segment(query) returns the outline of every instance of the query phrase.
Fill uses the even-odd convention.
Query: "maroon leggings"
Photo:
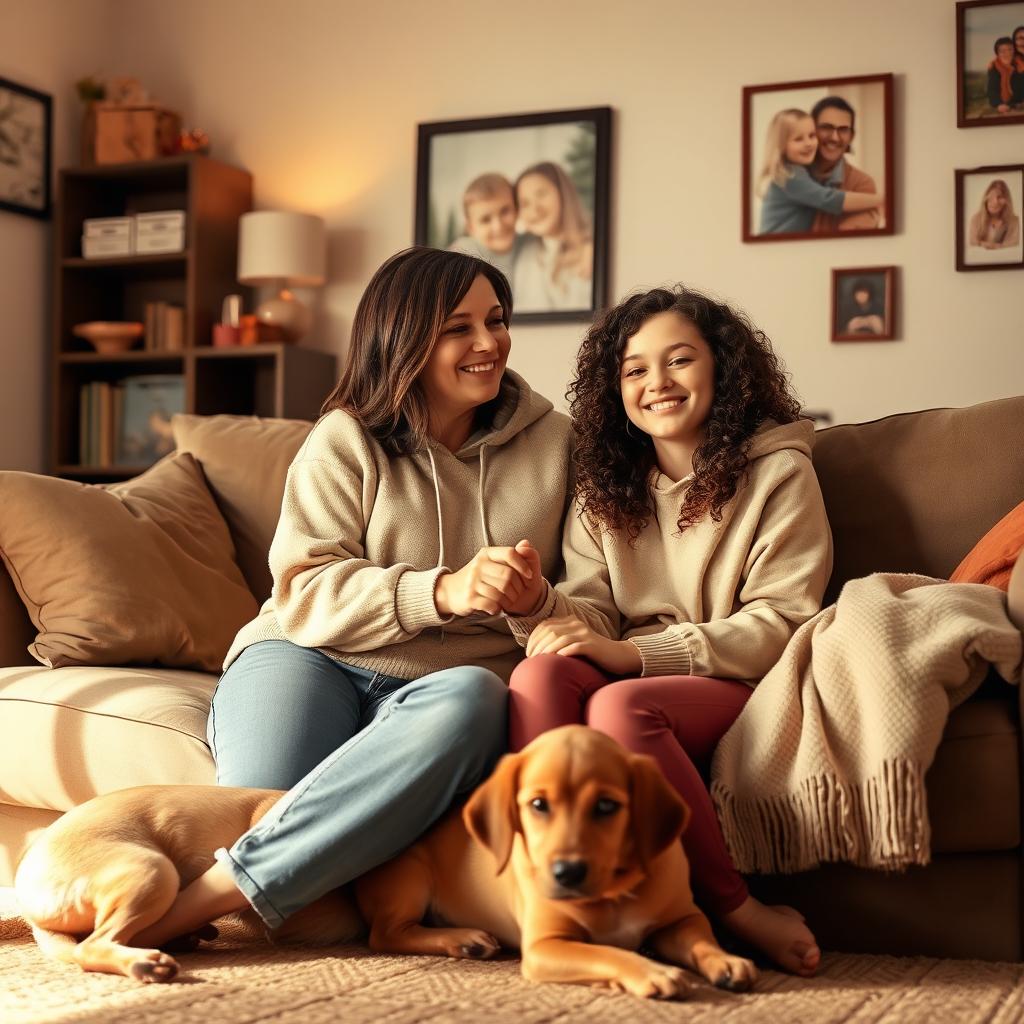
[[[692,885],[698,903],[717,916],[737,909],[749,896],[746,884],[731,862],[705,781],[715,747],[744,706],[752,690],[736,681],[690,676],[665,676],[616,680],[584,659],[556,654],[544,654],[527,658],[517,666],[510,680],[510,749],[516,752],[541,733],[558,726],[582,722],[618,740],[629,750],[654,756],[668,780],[691,808],[691,819],[682,840],[691,866]]]

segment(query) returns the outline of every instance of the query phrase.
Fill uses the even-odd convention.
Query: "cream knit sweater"
[[[708,517],[680,534],[675,524],[692,475],[676,483],[656,471],[651,477],[654,513],[632,548],[623,532],[596,528],[577,510],[567,518],[564,537],[565,579],[550,589],[538,615],[510,620],[517,637],[524,645],[534,627],[547,616],[577,615],[605,637],[630,639],[641,652],[644,676],[688,674],[758,681],[776,661],[795,630],[819,610],[832,565],[831,535],[818,482],[810,460],[814,426],[805,420],[783,425],[768,423],[755,435],[746,476],[717,524]]]
[[[275,585],[258,618],[241,629],[226,657],[225,668],[249,645],[268,639],[284,639],[319,650],[341,661],[406,679],[461,665],[475,664],[492,670],[506,679],[522,654],[503,617],[441,618],[433,601],[435,583],[441,572],[461,569],[483,545],[513,545],[525,537],[538,549],[545,574],[559,573],[562,525],[568,501],[570,444],[569,420],[510,370],[505,374],[492,426],[472,436],[455,454],[437,443],[411,456],[390,457],[353,416],[337,409],[317,422],[289,469],[280,519],[268,558]]]

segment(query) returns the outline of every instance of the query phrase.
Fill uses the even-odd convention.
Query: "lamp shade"
[[[296,286],[323,285],[325,278],[325,224],[321,218],[313,215],[286,211],[256,211],[242,214],[239,224],[238,281],[243,284],[258,285],[284,282]]]

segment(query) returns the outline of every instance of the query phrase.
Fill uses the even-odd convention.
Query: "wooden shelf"
[[[111,482],[139,474],[146,466],[82,465],[79,433],[83,422],[83,395],[87,386],[97,382],[117,387],[133,377],[179,376],[184,384],[184,411],[206,415],[222,413],[312,420],[337,377],[335,356],[282,343],[223,349],[210,346],[212,324],[218,321],[224,295],[248,292],[236,283],[238,219],[252,207],[252,180],[248,172],[199,155],[184,155],[150,162],[64,169],[58,176],[55,228],[55,304],[52,346],[51,463],[53,473],[85,482]],[[186,249],[180,252],[85,259],[81,254],[83,223],[86,218],[121,216],[172,208],[186,211]],[[184,310],[184,350],[171,352],[137,349],[111,354],[98,353],[71,332],[76,324],[92,320],[127,320],[145,322],[145,304],[156,301],[174,303]],[[123,392],[91,389],[108,414],[111,394],[126,397],[128,385]]]

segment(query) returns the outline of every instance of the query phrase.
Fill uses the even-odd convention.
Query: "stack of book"
[[[144,350],[149,351],[176,352],[184,350],[184,310],[182,306],[162,301],[145,302],[144,313]]]
[[[127,466],[141,468],[151,464],[174,448],[170,425],[172,415],[184,411],[184,378],[180,375],[141,375],[127,377],[117,382],[94,381],[83,384],[80,390],[79,423],[79,463],[84,466]]]

